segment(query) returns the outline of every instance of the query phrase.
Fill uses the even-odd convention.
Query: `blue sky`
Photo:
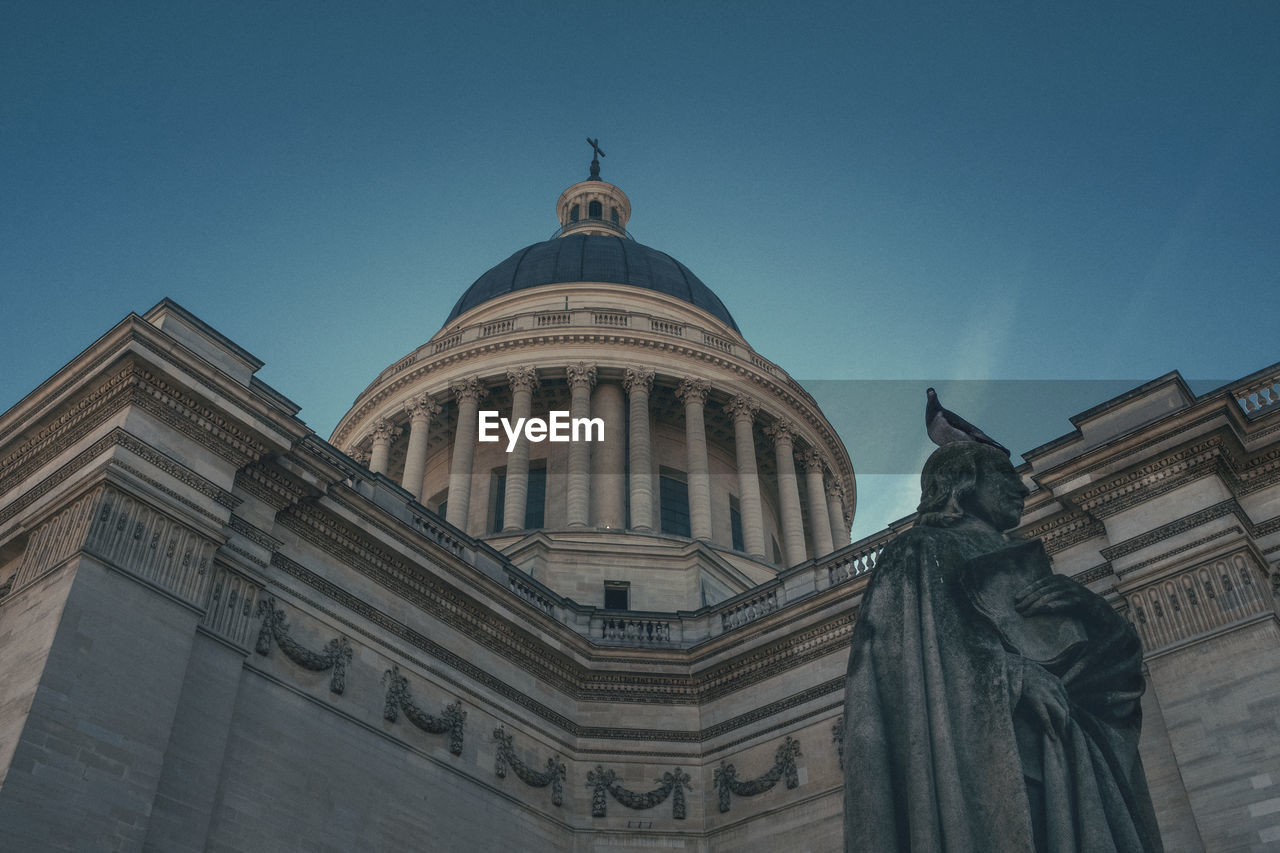
[[[1277,362],[1280,269],[1280,4],[1262,3],[395,3],[51,3],[0,3],[0,283],[5,321],[0,409],[13,404],[121,318],[169,295],[267,362],[259,375],[303,406],[302,417],[324,437],[371,377],[436,332],[462,289],[513,251],[552,234],[557,194],[587,173],[589,134],[607,151],[601,174],[631,195],[635,238],[681,260],[720,295],[755,348],[803,380],[827,380],[819,397],[855,410],[860,380],[896,380],[923,405],[923,384],[945,380],[1144,381],[1173,369],[1213,385]],[[861,477],[858,536],[910,510],[912,488],[877,461],[885,449],[854,420],[837,421]],[[1064,396],[1061,411],[1042,403],[1017,453],[1068,431],[1067,417],[1093,403]]]

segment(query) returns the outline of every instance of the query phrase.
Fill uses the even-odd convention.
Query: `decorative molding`
[[[624,388],[629,395],[635,391],[639,391],[646,394],[650,393],[653,387],[655,379],[655,372],[649,369],[639,368],[626,368],[622,384]]]
[[[839,769],[843,772],[845,768],[844,755],[845,717],[842,713],[832,725],[832,742],[836,749]]]
[[[1089,584],[1115,574],[1114,568],[1110,562],[1104,562],[1103,564],[1086,570],[1074,576],[1073,579],[1082,584]]]
[[[780,418],[772,424],[764,428],[764,433],[773,440],[775,446],[784,442],[793,443],[796,433],[795,425],[789,418]]]
[[[227,522],[230,529],[240,534],[250,541],[271,552],[277,551],[281,547],[282,542],[270,536],[238,515],[232,514]]]
[[[1106,529],[1103,523],[1086,512],[1075,510],[1067,514],[1038,522],[1027,528],[1016,531],[1017,538],[1025,540],[1040,539],[1049,555],[1055,554],[1088,540],[1106,536]]]
[[[383,682],[388,687],[384,705],[384,718],[390,722],[396,722],[399,712],[403,712],[406,718],[415,726],[425,732],[433,734],[449,734],[449,751],[456,756],[461,756],[463,748],[466,711],[462,709],[461,702],[457,701],[445,707],[439,716],[426,713],[413,703],[406,678],[400,674],[398,667],[394,666],[383,674]]]
[[[404,410],[409,414],[411,422],[423,422],[429,424],[434,417],[440,413],[441,405],[428,394],[423,392],[405,401]]]
[[[1185,532],[1210,521],[1230,515],[1234,515],[1246,525],[1252,528],[1252,523],[1234,498],[1230,498],[1169,523],[1101,550],[1101,555],[1108,561],[1131,554],[1164,540]]]
[[[797,455],[804,466],[806,473],[822,472],[827,466],[821,453],[814,449],[808,449]]]
[[[265,656],[269,654],[273,640],[284,655],[295,664],[311,671],[332,671],[330,679],[330,692],[341,695],[344,691],[346,667],[352,659],[352,649],[346,637],[340,636],[329,641],[321,652],[315,652],[301,645],[289,636],[290,627],[285,620],[285,614],[277,605],[273,597],[268,597],[258,602],[258,613],[263,619],[255,647],[257,654]]]
[[[512,392],[526,390],[532,393],[538,389],[539,382],[536,368],[531,365],[522,365],[514,368],[509,368],[506,372],[508,383]]]
[[[606,770],[599,764],[596,769],[587,773],[587,787],[592,789],[592,817],[607,817],[606,792],[622,805],[632,810],[645,810],[653,808],[664,802],[668,797],[672,797],[672,818],[678,820],[685,820],[687,812],[684,791],[690,787],[691,777],[680,768],[666,772],[656,780],[657,788],[645,793],[638,793],[622,787],[617,780],[617,774],[612,770]]]
[[[481,383],[478,378],[473,376],[451,382],[450,388],[458,403],[469,401],[477,403],[487,395],[487,390]]]
[[[1266,573],[1247,548],[1202,563],[1125,594],[1129,617],[1142,640],[1145,653],[1150,655],[1197,638],[1220,632],[1274,610]]]
[[[756,414],[759,410],[761,404],[751,395],[740,394],[725,403],[722,408],[732,419],[744,418],[750,422],[754,420]]]
[[[784,777],[787,789],[794,789],[799,786],[798,772],[795,759],[801,755],[799,742],[788,736],[776,752],[774,765],[762,775],[749,781],[739,781],[734,763],[722,763],[714,772],[714,783],[719,795],[719,811],[724,814],[731,810],[731,794],[743,797],[755,796],[769,791]]]
[[[244,467],[236,472],[235,487],[257,498],[277,511],[300,501],[312,493],[307,487],[297,482],[277,466],[262,462],[258,462]]]
[[[566,374],[570,388],[583,388],[590,389],[596,384],[597,376],[597,369],[595,365],[584,362],[580,362],[566,366]]]
[[[380,418],[373,423],[372,428],[372,443],[375,447],[379,445],[388,446],[393,438],[400,435],[404,429],[395,426],[388,420]]]
[[[540,772],[534,770],[520,759],[512,745],[512,735],[506,733],[503,726],[499,725],[494,731],[493,736],[497,746],[495,762],[495,774],[500,778],[506,778],[508,767],[513,770],[518,778],[530,787],[541,788],[550,785],[552,792],[552,804],[558,807],[563,803],[563,787],[566,776],[566,767],[557,754],[547,759],[544,771]]]
[[[1196,548],[1226,536],[1244,534],[1244,530],[1239,525],[1234,525],[1187,543],[1181,546],[1125,567],[1118,574],[1128,576],[1143,568],[1163,561],[1173,556]]]
[[[215,564],[215,573],[210,595],[201,624],[209,630],[231,640],[238,645],[246,647],[251,630],[253,606],[261,590],[260,584],[222,566]]]
[[[710,384],[707,380],[693,377],[684,377],[675,390],[676,397],[686,406],[693,405],[704,405],[710,390]]]

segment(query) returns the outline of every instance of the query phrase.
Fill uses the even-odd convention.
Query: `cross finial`
[[[598,142],[598,138],[594,139],[588,137],[587,140],[593,150],[593,159],[591,163],[591,170],[590,179],[596,180],[600,180],[599,173],[600,166],[598,157],[604,157],[605,153],[600,148]]]

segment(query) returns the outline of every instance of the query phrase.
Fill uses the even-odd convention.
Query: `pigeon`
[[[952,443],[966,441],[986,444],[998,449],[1007,455],[1011,455],[1009,450],[989,437],[980,429],[942,406],[934,389],[928,387],[925,417],[928,436],[935,444],[942,446]]]

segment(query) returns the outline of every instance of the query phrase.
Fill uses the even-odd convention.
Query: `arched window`
[[[569,222],[578,222],[580,217],[578,204],[574,204],[570,209],[569,216]]]
[[[588,213],[589,218],[598,220],[602,218],[602,203],[594,200],[589,202]]]

